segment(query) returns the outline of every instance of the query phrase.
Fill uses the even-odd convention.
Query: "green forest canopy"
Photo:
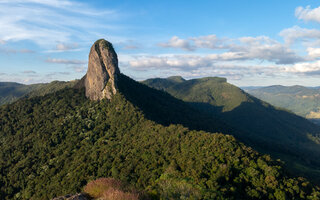
[[[111,101],[92,102],[86,99],[83,90],[69,89],[64,89],[57,92],[40,97],[20,100],[13,104],[0,107],[0,117],[1,121],[0,138],[1,151],[0,156],[0,191],[1,199],[48,199],[57,196],[80,191],[86,183],[99,177],[114,177],[144,190],[156,199],[169,197],[173,198],[220,199],[320,199],[319,188],[303,178],[290,178],[281,162],[273,160],[267,155],[262,155],[250,148],[236,141],[233,136],[218,133],[190,130],[180,125],[162,125],[146,118],[140,108],[127,99],[131,96],[122,91],[116,94]],[[133,83],[128,77],[122,76],[122,84]],[[163,98],[167,95],[163,93],[148,89]],[[168,109],[170,105],[163,102],[159,108]],[[139,90],[148,91],[145,87],[136,83]]]

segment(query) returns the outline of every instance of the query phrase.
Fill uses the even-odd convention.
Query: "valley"
[[[133,186],[144,193],[139,199],[318,199],[320,194],[318,171],[319,164],[317,159],[320,146],[317,142],[319,127],[305,119],[283,110],[278,109],[249,95],[235,86],[228,84],[224,78],[207,78],[188,80],[178,77],[171,77],[167,79],[151,79],[140,83],[121,73],[117,64],[117,56],[113,49],[112,44],[104,40],[99,40],[92,45],[89,57],[89,71],[100,71],[100,73],[86,74],[80,81],[63,83],[52,83],[60,89],[41,88],[46,94],[25,97],[0,107],[0,143],[1,147],[0,158],[0,195],[2,199],[51,199],[55,197],[82,192],[88,182],[103,177],[111,177]],[[100,97],[99,101],[89,99]],[[102,83],[101,76],[105,79]]]

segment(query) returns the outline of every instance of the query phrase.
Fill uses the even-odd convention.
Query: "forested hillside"
[[[226,79],[215,77],[178,81],[172,81],[172,78],[164,79],[150,79],[142,82],[152,87],[163,90],[176,97],[187,102],[196,109],[225,121],[229,126],[236,127],[242,134],[234,134],[235,137],[246,144],[253,147],[258,151],[270,154],[274,157],[286,161],[288,167],[293,174],[297,174],[308,177],[320,184],[320,164],[319,160],[320,154],[320,127],[303,118],[298,116],[283,109],[276,108],[271,105],[256,98],[246,93],[237,87],[226,82]]]
[[[73,87],[76,83],[78,81],[74,80],[76,81],[70,81],[66,82],[62,81],[54,81],[50,83],[45,83],[26,85],[13,82],[0,82],[0,105],[11,103],[16,101],[21,98],[39,96],[43,96],[43,95],[57,91],[67,87]]]
[[[11,82],[0,82],[0,105],[1,105],[13,102],[22,97],[26,94],[42,86],[40,85],[42,84],[27,85]]]
[[[172,116],[180,109],[189,107],[183,102],[175,99],[169,95],[142,85],[121,74],[119,84],[119,92],[110,101],[106,99],[99,102],[88,100],[84,95],[84,91],[75,89],[64,89],[54,93],[29,99],[22,99],[12,104],[0,107],[1,128],[0,133],[1,142],[0,167],[1,199],[49,199],[56,196],[81,191],[83,186],[89,181],[101,177],[113,177],[133,185],[145,191],[151,198],[212,199],[305,199],[319,199],[319,188],[302,178],[290,178],[281,162],[272,160],[269,155],[262,155],[238,142],[231,136],[218,133],[210,133],[202,131],[193,131],[180,125],[173,125],[166,126],[159,124],[186,122],[195,118],[188,118],[188,113]],[[159,120],[167,109],[169,114],[167,119]],[[155,106],[148,107],[153,97]],[[147,116],[143,113],[151,111],[155,114]],[[178,121],[171,121],[176,117]],[[175,111],[170,114],[170,109]],[[138,95],[144,93],[143,97]]]

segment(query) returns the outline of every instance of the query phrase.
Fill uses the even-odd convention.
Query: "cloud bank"
[[[274,62],[277,64],[291,64],[303,61],[304,59],[287,46],[277,41],[265,36],[253,37],[229,38],[219,38],[215,35],[207,35],[209,36],[191,37],[193,38],[182,39],[176,36],[172,37],[169,41],[164,43],[160,43],[159,46],[166,48],[176,48],[185,50],[190,51],[194,51],[200,49],[223,50],[226,51],[220,54],[211,55],[218,60],[257,60]]]

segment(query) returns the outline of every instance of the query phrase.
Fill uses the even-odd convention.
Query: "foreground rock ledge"
[[[68,195],[54,198],[51,200],[89,200],[89,198],[84,194],[81,193],[73,195]]]
[[[111,99],[113,95],[117,93],[117,82],[120,71],[118,65],[118,60],[117,55],[111,43],[103,39],[99,39],[101,40],[96,41],[91,48],[89,56],[88,69],[86,74],[81,80],[77,87],[85,87],[85,93],[88,98],[92,100],[100,100],[106,98]]]

